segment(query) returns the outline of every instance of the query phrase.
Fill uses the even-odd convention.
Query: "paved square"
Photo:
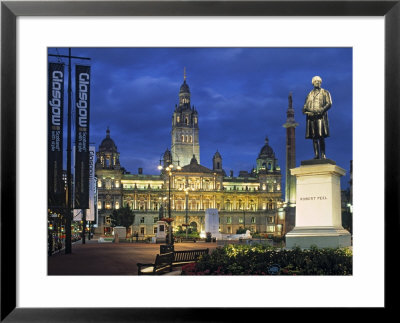
[[[96,240],[89,240],[84,245],[80,242],[76,243],[72,246],[72,254],[66,254],[62,251],[49,257],[48,258],[48,275],[137,275],[137,263],[150,263],[154,262],[156,255],[160,253],[160,244],[140,243],[100,243]],[[210,252],[217,247],[216,243],[195,242],[197,243],[176,243],[174,246],[176,251],[180,250],[201,249],[209,248]]]

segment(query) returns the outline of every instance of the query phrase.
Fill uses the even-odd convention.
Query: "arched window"
[[[228,200],[226,200],[225,205],[225,209],[229,211],[231,210],[231,202],[228,198]]]
[[[181,135],[181,141],[184,142],[184,135]]]
[[[254,200],[250,200],[250,210],[254,211],[255,209],[255,204]]]
[[[185,119],[185,123],[188,125],[189,124],[189,120],[187,116]]]

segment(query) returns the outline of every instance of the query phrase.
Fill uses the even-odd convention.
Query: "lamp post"
[[[171,183],[172,173],[174,166],[172,163],[168,166],[164,168],[163,168],[161,164],[161,160],[160,159],[160,164],[157,168],[162,171],[166,171],[168,175],[168,219],[171,219]],[[169,221],[168,242],[169,246],[173,244],[172,233],[172,227],[171,222],[173,221]],[[176,166],[177,171],[181,170],[181,168],[179,164],[179,159],[177,162],[178,166]]]

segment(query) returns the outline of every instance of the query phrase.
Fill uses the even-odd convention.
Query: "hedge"
[[[278,249],[273,247],[261,245],[228,245],[223,247],[219,247],[210,254],[204,256],[196,263],[190,264],[182,267],[182,275],[268,275],[272,274],[285,275],[352,275],[352,250],[348,248],[327,248],[319,249],[314,246],[309,249],[303,250],[299,248],[289,249]],[[278,270],[275,272],[271,271],[274,268]]]

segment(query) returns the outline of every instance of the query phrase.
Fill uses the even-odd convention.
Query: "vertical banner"
[[[64,63],[49,63],[48,70],[48,207],[65,207],[65,196],[63,176],[63,125],[64,91]]]
[[[89,209],[89,126],[90,104],[90,66],[76,65],[75,81],[76,85],[76,108],[75,113],[76,117],[75,128],[76,131],[75,138],[76,147],[75,152],[75,198],[74,209]]]
[[[96,217],[95,216],[96,212],[95,208],[97,188],[96,186],[95,169],[95,146],[90,145],[89,150],[89,207],[86,211],[86,221],[95,221]],[[74,207],[73,216],[73,221],[82,221],[82,210]],[[76,148],[74,145],[73,155],[76,156]],[[75,181],[75,173],[74,176],[74,183]]]

